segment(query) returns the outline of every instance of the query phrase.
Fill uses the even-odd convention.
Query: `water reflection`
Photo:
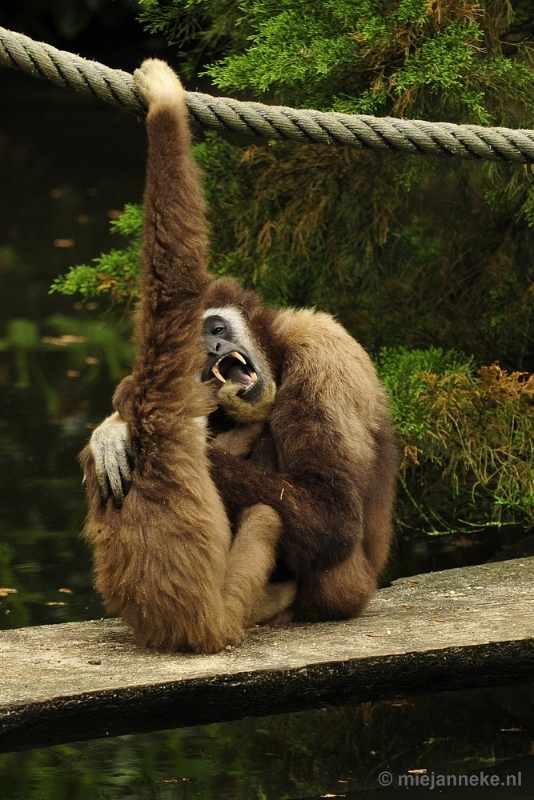
[[[76,464],[76,455],[87,436],[84,416],[59,418],[48,418],[46,393],[37,390],[4,385],[0,390],[0,406],[3,418],[0,424],[0,510],[0,585],[6,594],[0,600],[0,627],[5,628],[101,616],[102,608],[93,590],[89,553],[79,538],[85,504],[80,472]]]
[[[79,537],[84,515],[84,495],[76,457],[94,425],[109,413],[112,388],[128,370],[132,355],[127,324],[111,326],[101,321],[102,302],[86,303],[47,292],[54,277],[73,263],[88,261],[102,250],[118,244],[109,235],[108,224],[125,202],[141,198],[144,164],[144,131],[130,115],[10,72],[2,73],[0,96],[3,113],[0,122],[0,384],[0,628],[91,618],[103,615],[102,605],[92,588],[90,553]]]
[[[534,737],[534,689],[525,687],[429,695],[380,703],[356,705],[134,736],[128,736],[0,756],[0,769],[5,777],[0,787],[0,798],[47,798],[51,800],[124,797],[147,798],[217,798],[221,800],[274,800],[320,796],[346,797],[385,796],[398,789],[399,775],[497,775],[505,781],[507,775],[520,776],[521,786],[488,790],[487,796],[526,798],[534,795],[533,741]],[[393,776],[392,785],[383,796],[378,777],[385,770]],[[473,797],[473,783],[463,791],[456,786],[455,798]]]

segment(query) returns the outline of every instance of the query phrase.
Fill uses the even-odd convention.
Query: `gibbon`
[[[147,104],[148,149],[141,298],[135,328],[137,355],[132,374],[119,385],[114,397],[114,413],[97,428],[81,456],[90,505],[84,534],[95,546],[96,584],[111,611],[121,613],[142,645],[165,649],[209,653],[240,640],[247,626],[263,621],[343,619],[361,614],[374,590],[388,553],[398,456],[386,396],[367,353],[331,316],[310,310],[264,308],[258,297],[231,278],[213,280],[206,269],[208,236],[199,174],[193,160],[184,91],[177,76],[163,61],[147,60],[133,76]]]

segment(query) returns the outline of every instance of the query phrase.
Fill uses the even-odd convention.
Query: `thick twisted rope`
[[[534,163],[534,131],[399,119],[301,110],[214,97],[199,93],[187,92],[187,103],[192,116],[205,127],[274,139],[294,140],[299,142],[347,145],[358,148],[387,149],[410,154],[451,155],[467,158]],[[134,84],[132,75],[57,49],[45,43],[38,43],[28,37],[0,27],[0,64],[24,71],[36,77],[47,79],[54,83],[126,108],[138,115],[144,115],[146,110]]]

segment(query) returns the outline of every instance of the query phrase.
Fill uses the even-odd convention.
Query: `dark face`
[[[244,317],[237,308],[209,309],[204,316],[202,337],[206,350],[207,356],[201,376],[202,381],[213,381],[217,392],[224,384],[233,383],[238,387],[237,394],[242,400],[253,403],[262,395],[266,380],[270,378],[263,356],[254,341]]]

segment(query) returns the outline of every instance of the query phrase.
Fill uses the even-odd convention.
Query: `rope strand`
[[[385,149],[411,154],[449,156],[521,163],[534,163],[534,131],[414,120],[302,110],[211,96],[187,91],[186,98],[190,113],[204,127],[273,139],[283,139],[306,143],[314,142],[332,145],[346,145],[362,149],[372,148]],[[136,91],[132,75],[80,57],[0,27],[0,64],[26,72],[31,75],[126,108],[138,115],[144,115],[146,110],[141,97]]]

